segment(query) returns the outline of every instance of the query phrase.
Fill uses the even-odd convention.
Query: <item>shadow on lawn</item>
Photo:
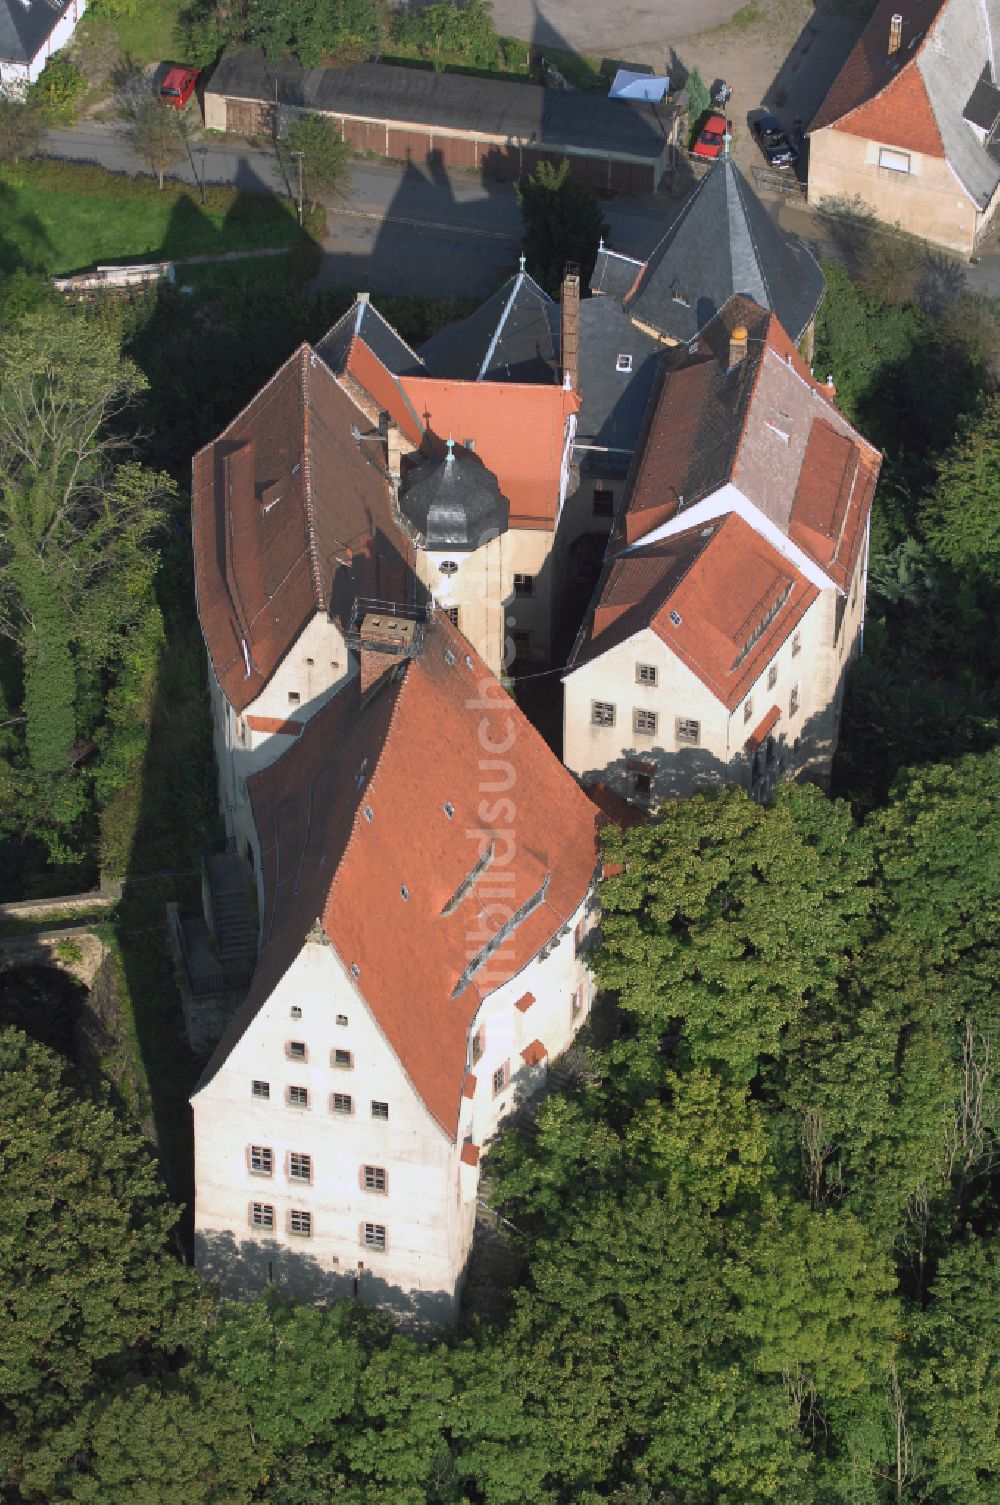
[[[8,275],[19,270],[35,273],[44,271],[53,250],[52,243],[42,222],[34,212],[20,212],[17,207],[17,195],[8,185],[0,183],[0,224],[3,228],[0,238],[0,275]]]

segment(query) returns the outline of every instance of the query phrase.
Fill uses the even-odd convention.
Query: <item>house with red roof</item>
[[[994,217],[1000,197],[1000,95],[997,48],[1000,37],[1000,7],[995,0],[882,0],[846,61],[809,128],[809,202],[816,205],[829,198],[859,201],[879,219],[966,255],[971,255]]]
[[[861,646],[870,510],[881,458],[837,411],[829,388],[816,382],[774,315],[750,299],[737,297],[710,322],[693,345],[663,358],[600,581],[573,650],[564,686],[564,759],[585,785],[598,782],[644,807],[715,784],[740,783],[756,798],[767,798],[779,780],[803,775],[825,782],[835,747],[845,671]]]
[[[544,1077],[547,1060],[565,1049],[589,1011],[588,935],[593,923],[600,814],[478,657],[441,611],[403,619],[369,611],[351,636],[361,671],[322,705],[284,755],[249,779],[261,921],[260,953],[250,991],[215,1051],[192,1097],[196,1156],[195,1238],[198,1267],[232,1296],[258,1294],[273,1284],[317,1301],[356,1294],[422,1324],[453,1320],[472,1239],[481,1150],[503,1115]]]
[[[328,696],[359,670],[346,640],[357,601],[370,599],[405,612],[423,605],[443,610],[497,675],[515,657],[548,656],[551,637],[551,553],[565,489],[579,399],[563,386],[472,382],[435,378],[363,296],[316,347],[302,345],[230,425],[193,459],[192,509],[197,606],[209,656],[215,746],[220,772],[220,800],[228,834],[240,853],[252,846],[247,776],[287,750]]]

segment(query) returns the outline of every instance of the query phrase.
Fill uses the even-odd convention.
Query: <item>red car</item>
[[[708,118],[692,150],[692,154],[703,158],[714,159],[722,155],[725,136],[732,136],[732,122],[717,114],[712,114]]]
[[[162,82],[159,93],[161,101],[178,110],[185,106],[194,92],[201,70],[182,66],[174,66],[169,69]]]

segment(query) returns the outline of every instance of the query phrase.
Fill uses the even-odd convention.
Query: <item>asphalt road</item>
[[[503,276],[516,269],[521,237],[520,211],[511,184],[481,183],[478,174],[450,174],[439,170],[364,161],[352,163],[346,187],[327,201],[328,233],[318,282],[410,294],[473,296],[491,292]],[[193,139],[188,160],[180,162],[172,175],[197,187],[199,181],[296,195],[295,171],[282,164],[273,149],[258,150],[226,142]],[[661,237],[679,206],[667,196],[609,200],[603,207],[611,230],[608,242],[628,254],[644,256]],[[48,154],[69,160],[95,162],[115,171],[138,172],[146,169],[115,127],[89,124],[47,134],[42,147]]]

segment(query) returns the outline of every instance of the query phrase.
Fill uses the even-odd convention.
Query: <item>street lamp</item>
[[[201,160],[201,180],[200,184],[201,196],[201,203],[203,207],[206,200],[206,167],[207,147],[201,145],[198,150]]]
[[[304,152],[301,150],[296,150],[291,153],[297,160],[298,174],[298,199],[297,204],[299,225],[301,226],[303,222],[303,166]]]

